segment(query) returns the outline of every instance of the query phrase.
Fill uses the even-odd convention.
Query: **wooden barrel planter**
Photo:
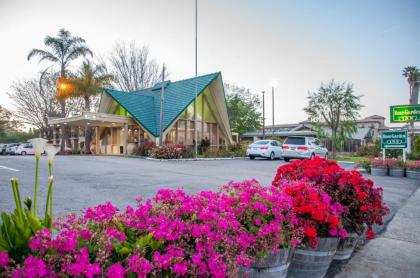
[[[318,246],[315,248],[308,247],[302,248],[296,248],[289,269],[288,273],[288,277],[299,278],[320,278],[325,276],[336,252],[339,238],[335,237],[327,238],[318,238]]]
[[[377,167],[371,167],[371,174],[377,176],[387,176],[388,169],[385,167],[381,167],[375,168]]]
[[[407,169],[406,172],[406,177],[412,179],[419,179],[420,181],[420,171],[418,170],[411,170]]]
[[[239,277],[260,278],[285,278],[287,275],[294,249],[280,249],[275,253],[269,253],[267,256],[251,265],[251,268],[245,269],[241,269]]]
[[[356,247],[359,239],[359,235],[356,233],[349,233],[346,238],[342,239],[340,239],[337,248],[337,250],[333,258],[333,260],[346,260],[350,258]]]
[[[389,176],[398,177],[404,177],[404,168],[400,167],[392,167],[390,168],[389,169]]]

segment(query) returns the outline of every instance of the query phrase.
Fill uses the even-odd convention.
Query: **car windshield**
[[[284,144],[297,145],[305,145],[305,138],[303,137],[287,137],[284,143]]]
[[[265,140],[261,140],[263,141],[257,141],[252,144],[259,145],[265,145],[269,143],[269,141]]]

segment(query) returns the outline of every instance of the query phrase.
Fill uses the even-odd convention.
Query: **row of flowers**
[[[123,277],[135,274],[139,277],[158,276],[236,277],[240,267],[249,268],[252,263],[279,249],[301,246],[317,247],[319,237],[346,237],[348,232],[363,233],[367,228],[367,238],[373,238],[372,225],[382,225],[382,218],[388,211],[382,200],[382,189],[374,187],[372,181],[364,179],[357,171],[346,171],[333,162],[315,157],[312,161],[296,161],[282,166],[278,169],[272,186],[266,187],[254,180],[228,183],[217,192],[204,191],[196,194],[187,194],[181,189],[175,190],[165,189],[159,190],[154,198],[147,200],[138,199],[136,207],[127,206],[123,212],[109,202],[86,210],[82,215],[70,214],[55,220],[53,233],[49,228],[39,230],[29,242],[27,255],[11,257],[7,252],[0,252],[0,275],[16,277],[53,277],[65,275],[91,277],[104,275],[108,277]]]

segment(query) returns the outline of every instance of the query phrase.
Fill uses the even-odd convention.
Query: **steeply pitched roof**
[[[105,91],[152,134],[156,137],[160,137],[160,109],[161,89],[161,85],[157,84],[154,87],[134,92],[124,92],[106,88]],[[163,130],[166,130],[179,115],[194,101],[195,95],[195,87],[197,83],[197,92],[199,96],[207,86],[221,74],[218,72],[214,73],[197,77],[174,82],[166,81],[164,93],[164,105]]]

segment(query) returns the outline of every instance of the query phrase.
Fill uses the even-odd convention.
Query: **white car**
[[[311,159],[316,156],[319,156],[324,158],[328,158],[328,149],[320,144],[319,140],[313,137],[298,137],[292,136],[294,137],[287,137],[284,142],[282,146],[282,152],[283,150],[282,156],[286,162],[292,159]]]
[[[32,144],[28,143],[23,144],[19,145],[15,151],[15,154],[18,155],[34,155],[35,152],[33,147]]]
[[[281,143],[275,140],[260,140],[255,142],[250,145],[249,146],[246,152],[246,155],[252,160],[256,158],[254,157],[259,157],[266,158],[272,160],[276,158],[281,158],[282,156],[282,152]]]
[[[6,148],[5,154],[12,155],[16,154],[15,153],[16,148],[20,145],[17,143],[10,143],[12,144],[8,144]]]

